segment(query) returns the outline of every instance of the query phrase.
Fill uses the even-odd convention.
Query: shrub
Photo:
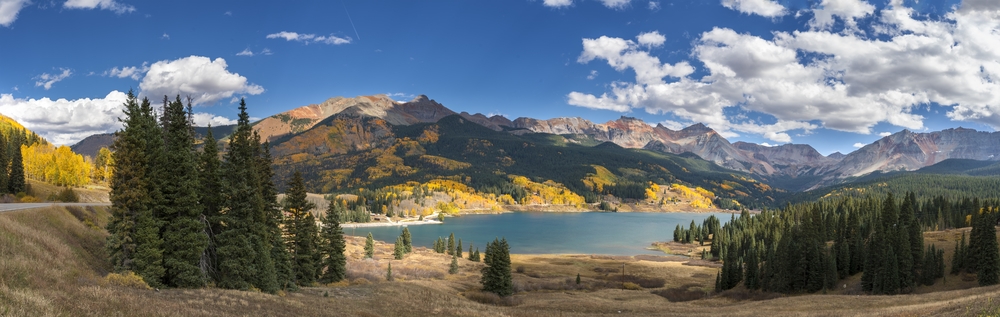
[[[501,297],[493,293],[487,292],[471,291],[464,294],[466,298],[479,303],[497,306],[506,306],[510,307],[517,306],[523,303],[523,298],[512,296]]]
[[[623,288],[627,290],[642,290],[642,287],[639,285],[635,283],[631,282],[624,282],[623,284]]]
[[[353,279],[350,283],[352,285],[367,285],[372,283],[367,279],[361,277]]]
[[[27,195],[23,195],[22,197],[21,195],[20,202],[23,203],[37,203],[41,202],[41,200],[33,196]]]
[[[77,194],[69,187],[65,187],[64,189],[60,191],[57,197],[58,200],[64,202],[78,202],[79,198]]]
[[[129,271],[121,274],[117,273],[111,273],[107,275],[104,279],[104,285],[109,285],[132,288],[143,289],[152,289],[141,277],[133,272]]]
[[[526,270],[524,266],[519,266],[516,268],[516,272],[522,274],[524,274]]]

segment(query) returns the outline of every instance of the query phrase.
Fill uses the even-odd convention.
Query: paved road
[[[53,206],[78,206],[82,207],[89,206],[109,206],[111,203],[10,203],[8,204],[0,204],[0,212],[12,211],[19,210],[39,208],[45,208]]]

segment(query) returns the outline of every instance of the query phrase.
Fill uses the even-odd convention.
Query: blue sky
[[[809,143],[822,153],[849,152],[888,133],[906,129],[923,132],[962,126],[992,132],[1000,122],[1000,37],[1000,2],[986,0],[906,1],[825,0],[815,1],[733,0],[638,1],[634,0],[392,1],[258,1],[0,0],[0,113],[11,116],[58,144],[71,144],[90,134],[115,131],[123,92],[131,88],[158,101],[165,94],[194,96],[198,123],[225,124],[236,116],[235,98],[246,97],[252,117],[263,117],[337,96],[389,94],[397,100],[408,100],[422,93],[456,111],[540,118],[579,116],[599,123],[630,115],[677,129],[701,121],[731,140],[770,144]]]

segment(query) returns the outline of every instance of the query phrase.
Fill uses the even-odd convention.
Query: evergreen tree
[[[332,283],[342,281],[346,276],[346,257],[344,253],[346,249],[346,243],[344,238],[342,229],[335,213],[328,210],[323,220],[322,239],[321,251],[322,257],[322,267],[326,268],[320,279],[321,283]],[[336,204],[330,203],[331,209]]]
[[[202,217],[202,209],[199,203],[197,165],[194,153],[194,139],[192,134],[193,128],[188,120],[184,105],[178,96],[176,100],[167,104],[162,117],[163,127],[164,159],[160,160],[165,165],[161,168],[169,172],[160,183],[160,188],[163,199],[159,217],[164,225],[162,229],[163,245],[163,264],[166,271],[165,280],[167,285],[179,287],[200,287],[204,285],[207,266],[202,257],[207,246],[208,242]]]
[[[454,255],[456,255],[458,257],[462,257],[462,242],[459,238],[456,246],[454,250]]]
[[[199,203],[202,208],[203,214],[202,221],[204,225],[208,243],[202,256],[204,262],[208,263],[208,274],[211,279],[217,279],[216,273],[218,264],[217,262],[215,241],[216,235],[222,231],[221,214],[221,162],[219,158],[217,141],[214,137],[209,125],[204,141],[204,145],[199,158],[199,187],[200,199]]]
[[[365,253],[365,258],[373,258],[374,252],[374,243],[372,234],[369,232],[368,236],[367,236],[364,249]]]
[[[963,259],[965,258],[964,253],[966,246],[966,236],[963,231],[962,236],[960,241],[956,241],[955,252],[954,250],[951,266],[950,274],[958,274],[964,267]]]
[[[760,288],[760,284],[759,275],[760,270],[757,256],[753,251],[756,247],[756,242],[752,242],[750,251],[747,255],[745,259],[745,285],[747,289],[752,290],[756,290]]]
[[[8,183],[9,177],[10,158],[8,155],[8,149],[10,145],[7,137],[0,132],[0,193],[7,193],[9,189]]]
[[[10,173],[8,179],[8,192],[15,194],[25,192],[26,190],[26,183],[24,173],[24,168],[22,154],[20,147],[22,143],[18,142],[10,142],[9,146],[12,146],[12,153],[10,161]]]
[[[450,274],[454,274],[458,273],[459,268],[458,261],[457,262],[458,256],[453,254],[452,259],[448,273]]]
[[[284,226],[287,248],[296,283],[300,285],[309,285],[315,281],[316,267],[315,259],[316,247],[315,243],[316,229],[315,222],[311,210],[317,206],[307,200],[307,195],[301,173],[297,171],[294,173],[284,200],[283,212],[286,216]]]
[[[455,252],[456,242],[455,238],[454,233],[451,233],[448,239],[447,244],[446,251],[448,255],[453,255]]]
[[[474,259],[473,246],[470,242],[468,254],[468,260],[473,261]]]
[[[404,244],[402,240],[402,236],[398,236],[394,245],[394,259],[398,260],[402,260],[405,253],[405,249]]]
[[[481,258],[480,253],[478,248],[476,248],[473,258],[473,261],[476,262],[480,262]]]
[[[391,263],[389,263],[388,266],[386,276],[386,280],[391,282],[395,280],[394,279],[392,273]]]
[[[109,234],[106,244],[111,264],[116,272],[132,271],[139,275],[151,286],[159,286],[165,271],[162,265],[162,242],[159,236],[159,225],[151,210],[151,198],[149,193],[148,174],[150,167],[146,151],[145,125],[149,123],[145,118],[143,110],[132,91],[128,92],[124,108],[125,119],[119,118],[124,127],[115,133],[116,137],[113,144],[115,150],[113,154],[115,171],[110,180],[111,218],[107,226]],[[143,104],[148,108],[148,100],[144,99]]]
[[[219,287],[246,290],[254,287],[268,293],[276,292],[279,286],[272,256],[272,252],[280,238],[270,234],[264,209],[264,199],[261,195],[258,164],[254,154],[259,146],[253,143],[251,137],[252,131],[246,109],[245,101],[241,100],[237,128],[230,137],[229,148],[222,166],[223,173],[222,190],[223,230],[217,235],[216,244],[217,248]]]
[[[483,290],[489,292],[502,296],[508,296],[513,294],[513,286],[510,265],[509,247],[505,239],[499,241],[495,240],[487,246],[487,266],[482,268],[481,284],[483,285]]]
[[[578,273],[576,277],[576,280],[575,281],[578,286],[581,282],[581,277],[579,273]]]
[[[980,228],[982,240],[975,242],[980,245],[979,250],[982,252],[978,258],[979,262],[977,266],[977,278],[980,286],[994,285],[1000,283],[1000,247],[997,242],[996,237],[996,222],[995,217],[996,213],[988,209],[983,212],[977,224]]]
[[[270,144],[266,141],[262,143],[259,134],[254,130],[251,139],[251,144],[253,151],[253,163],[258,175],[257,179],[258,183],[257,188],[260,194],[259,206],[256,217],[261,220],[260,234],[265,244],[270,244],[270,257],[259,259],[261,267],[274,267],[261,278],[261,282],[269,282],[269,275],[273,274],[275,287],[282,289],[294,288],[296,284],[296,274],[293,268],[291,256],[288,251],[281,227],[284,217],[277,199],[278,191],[273,181],[274,174],[272,168],[273,160],[270,153]],[[307,213],[307,221],[310,225],[303,228],[311,233],[307,235],[311,241],[312,249],[315,250],[316,240],[318,236],[318,231],[315,225],[315,219],[311,213]],[[315,264],[318,260],[314,251],[313,253],[314,271],[311,275],[314,282],[316,274]],[[267,249],[266,245],[262,247]]]
[[[408,253],[412,253],[412,238],[408,228],[404,227],[402,235],[403,239],[403,243],[405,248],[405,252]]]

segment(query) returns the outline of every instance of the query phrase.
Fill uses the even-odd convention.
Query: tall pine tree
[[[222,231],[221,214],[221,162],[219,157],[217,140],[214,138],[211,126],[209,126],[203,141],[204,145],[198,160],[199,168],[198,167],[200,202],[203,214],[202,220],[208,240],[208,244],[203,255],[203,261],[207,262],[208,270],[208,276],[213,280],[217,279],[217,262],[215,241],[216,235]]]
[[[344,253],[346,248],[346,243],[344,239],[344,234],[339,222],[337,214],[328,210],[323,219],[323,224],[321,236],[322,240],[320,251],[322,255],[322,260],[321,265],[325,270],[320,278],[320,282],[325,283],[329,283],[338,282],[344,279],[346,275],[346,257]],[[335,204],[331,203],[329,208],[333,209]]]
[[[315,223],[311,211],[316,205],[306,200],[307,195],[301,173],[296,171],[293,176],[284,200],[284,213],[286,214],[284,230],[296,282],[300,285],[308,285],[315,282],[316,266],[314,262],[316,247],[314,243],[316,234]]]
[[[208,243],[204,230],[204,224],[201,220],[203,210],[199,204],[197,165],[193,148],[193,129],[188,120],[184,105],[178,96],[176,100],[167,104],[162,117],[164,148],[163,170],[170,171],[162,181],[160,190],[163,197],[160,218],[164,225],[162,229],[163,245],[163,265],[166,270],[165,281],[167,285],[179,287],[202,287],[205,283],[205,272],[201,260]]]

